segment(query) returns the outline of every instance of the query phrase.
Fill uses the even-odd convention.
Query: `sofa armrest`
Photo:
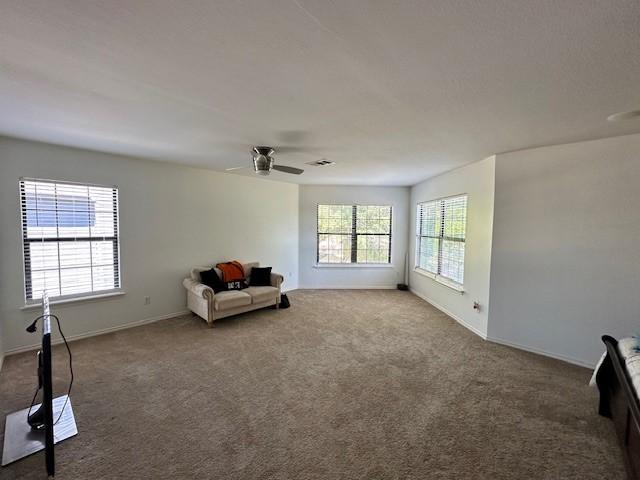
[[[283,275],[276,273],[272,272],[270,277],[270,281],[271,285],[275,287],[280,288],[282,283],[283,283],[284,279]]]
[[[196,296],[204,298],[208,300],[212,300],[214,295],[213,289],[208,286],[198,282],[190,278],[185,278],[183,281],[183,286],[189,291],[196,295]]]

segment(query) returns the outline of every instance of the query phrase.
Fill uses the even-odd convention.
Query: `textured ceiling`
[[[253,144],[304,146],[305,153],[284,153],[276,158],[282,164],[307,168],[300,178],[274,172],[270,178],[305,183],[407,185],[495,153],[529,147],[640,132],[640,120],[610,123],[605,118],[615,112],[640,108],[640,3],[636,0],[490,0],[372,1],[314,0],[198,1],[190,0],[30,1],[0,0],[0,130],[2,134],[97,150],[222,169],[250,163],[249,147]],[[303,163],[325,157],[338,163],[329,167],[309,167]]]

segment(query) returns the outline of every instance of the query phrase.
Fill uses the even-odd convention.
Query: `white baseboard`
[[[298,289],[303,290],[340,290],[344,289],[355,290],[362,290],[381,289],[388,290],[397,288],[396,285],[390,286],[384,286],[376,285],[372,286],[354,285],[322,285],[320,286],[299,286]]]
[[[179,312],[157,316],[125,324],[73,335],[66,336],[68,341],[73,341],[105,334],[136,327],[147,324],[184,315],[191,313],[189,310],[184,310]],[[34,350],[40,348],[42,344],[38,343],[30,345],[18,347],[10,349],[4,352],[6,356]],[[51,341],[54,346],[55,345],[63,343],[62,338],[57,338]]]
[[[410,288],[411,292],[455,320],[459,323],[485,340],[495,343],[526,351],[536,354],[552,358],[583,367],[594,369],[595,364],[583,361],[572,357],[554,353],[520,344],[502,339],[491,337],[474,327],[431,300],[422,294]]]
[[[486,340],[488,336],[484,332],[473,326],[467,322],[433,301],[424,295],[411,288],[410,287],[410,292],[422,299],[437,309],[441,311],[453,319],[464,327],[471,331],[482,338]]]
[[[526,351],[536,354],[552,358],[583,367],[593,369],[596,365],[572,357],[550,352],[533,347],[527,346],[517,343],[502,339],[491,337],[487,337],[486,339],[491,342]]]

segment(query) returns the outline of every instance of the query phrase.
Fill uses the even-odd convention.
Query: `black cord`
[[[62,330],[59,318],[54,315],[49,315],[55,318],[58,326],[59,331],[62,337],[69,356],[70,379],[67,396],[64,404],[58,418],[54,423],[55,426],[60,420],[68,402],[70,395],[73,383],[74,377],[72,361],[72,353]]]
[[[46,317],[53,318],[56,320],[60,334],[61,335],[65,345],[68,352],[69,360],[70,375],[70,379],[67,396],[61,411],[57,420],[52,424],[55,425],[58,423],[62,416],[68,402],[72,387],[74,378],[73,368],[72,361],[72,354],[69,346],[65,336],[62,330],[59,318],[53,314],[47,314],[49,315],[42,314],[33,321],[34,325],[37,321]],[[35,392],[30,406],[27,415],[28,417],[31,413],[31,410],[35,402],[37,394],[39,390],[39,385]]]
[[[34,404],[38,393],[40,389],[40,388],[39,384],[35,391],[29,409],[27,413],[27,418],[30,416],[31,412],[31,410]]]

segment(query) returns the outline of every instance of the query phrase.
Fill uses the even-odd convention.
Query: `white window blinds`
[[[120,289],[118,211],[118,188],[27,179],[20,179],[20,188],[25,284],[25,298],[28,304],[40,298],[45,289],[51,297],[73,297]]]
[[[427,271],[462,285],[464,281],[464,262],[466,231],[467,195],[461,195],[418,204],[417,209],[416,242],[416,267]]]

